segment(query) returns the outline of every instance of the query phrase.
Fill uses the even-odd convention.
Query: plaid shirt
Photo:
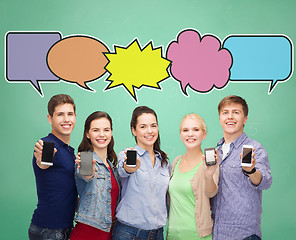
[[[216,196],[211,199],[212,209],[212,213],[214,221],[213,240],[241,240],[251,235],[255,234],[261,237],[261,226],[262,200],[262,190],[267,189],[271,186],[272,180],[267,153],[261,144],[254,140],[247,137],[246,133],[242,133],[235,141],[230,144],[230,148],[228,153],[223,160],[222,146],[224,142],[223,137],[219,142],[217,146],[220,161],[219,165],[220,169],[218,192]],[[252,145],[255,149],[256,168],[260,171],[262,178],[261,183],[257,186],[253,185],[248,176],[245,176],[242,171],[240,156],[243,145]]]

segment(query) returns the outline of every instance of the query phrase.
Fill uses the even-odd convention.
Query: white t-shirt
[[[223,143],[222,147],[223,155],[223,160],[225,158],[228,153],[230,149],[230,144],[232,143]]]

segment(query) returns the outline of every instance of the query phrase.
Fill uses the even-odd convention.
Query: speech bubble
[[[183,93],[187,96],[186,88],[189,86],[194,90],[198,92],[210,92],[214,87],[218,89],[223,88],[228,82],[230,74],[229,70],[232,63],[231,55],[227,49],[222,49],[221,47],[220,40],[216,37],[212,35],[205,35],[201,38],[199,32],[193,29],[187,29],[182,31],[178,34],[177,41],[172,41],[167,48],[167,58],[172,62],[170,70],[174,79],[180,81]]]
[[[249,81],[254,82],[270,81],[270,84],[268,94],[271,94],[278,82],[288,80],[292,75],[293,69],[293,65],[292,61],[293,57],[292,42],[287,36],[283,35],[229,35],[224,41],[223,46],[231,52],[233,59],[233,65],[231,69],[231,74],[230,81]]]
[[[59,79],[51,73],[47,66],[46,60],[46,56],[48,51],[53,44],[61,39],[61,34],[58,32],[7,32],[6,37],[6,80],[9,82],[30,82],[36,91],[43,97],[43,92],[41,88],[40,83],[42,81],[48,82],[59,81]]]
[[[87,36],[70,36],[59,41],[52,46],[48,53],[47,60],[48,67],[49,67],[53,74],[65,81],[78,84],[81,87],[88,90],[92,90],[85,84],[95,80],[100,77],[106,72],[105,67],[108,62],[107,58],[105,57],[103,53],[108,53],[109,51],[105,44],[101,41],[91,37]]]
[[[144,86],[156,89],[161,89],[159,83],[169,77],[167,70],[168,66],[170,65],[170,61],[162,57],[162,47],[153,48],[153,44],[151,40],[142,50],[137,38],[126,47],[115,46],[115,53],[108,53],[104,55],[110,60],[106,68],[111,74],[106,81],[112,82],[104,89],[107,90],[120,86],[123,86],[134,100],[137,102],[137,97],[135,92],[135,88],[139,89]]]

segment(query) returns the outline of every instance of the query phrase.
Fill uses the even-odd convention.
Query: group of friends
[[[30,240],[57,240],[64,239],[77,240],[108,239],[121,240],[144,239],[159,240],[164,239],[164,228],[167,224],[166,240],[189,240],[193,239],[216,240],[224,240],[261,239],[262,190],[267,189],[271,186],[272,180],[267,153],[261,144],[247,136],[243,130],[248,118],[248,105],[242,97],[233,95],[225,97],[218,105],[219,120],[223,131],[223,137],[216,146],[215,154],[216,164],[211,166],[205,165],[205,156],[201,148],[202,142],[207,136],[206,124],[200,116],[194,113],[184,116],[180,124],[180,137],[187,151],[173,160],[171,164],[166,153],[161,149],[157,115],[154,110],[146,106],[135,107],[130,122],[131,132],[135,138],[136,146],[128,146],[117,155],[114,150],[114,144],[112,119],[106,112],[96,111],[89,115],[85,122],[83,136],[76,157],[73,148],[69,145],[71,133],[75,125],[76,117],[75,103],[69,95],[60,94],[52,97],[48,103],[48,121],[53,129],[50,134],[36,142],[34,150],[33,165],[36,182],[38,201],[37,207],[34,212],[28,232]],[[92,152],[92,175],[86,176],[80,175],[80,152]],[[42,164],[43,141],[53,142],[55,146],[52,166]],[[242,145],[253,145],[251,166],[241,166]],[[126,166],[126,152],[130,147],[137,150],[136,167]],[[73,218],[76,223],[73,229]]]

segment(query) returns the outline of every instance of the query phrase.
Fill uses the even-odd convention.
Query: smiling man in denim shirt
[[[272,181],[267,153],[261,144],[254,140],[249,138],[243,131],[247,121],[248,111],[248,106],[244,99],[238,96],[228,96],[221,101],[218,106],[220,124],[223,130],[224,137],[220,140],[217,146],[219,157],[220,174],[219,177],[218,192],[216,196],[211,200],[214,223],[213,236],[213,240],[239,240],[246,239],[250,240],[257,239],[261,239],[262,190],[268,189],[271,185]],[[253,154],[251,167],[241,167],[241,155],[243,145],[253,145]]]

